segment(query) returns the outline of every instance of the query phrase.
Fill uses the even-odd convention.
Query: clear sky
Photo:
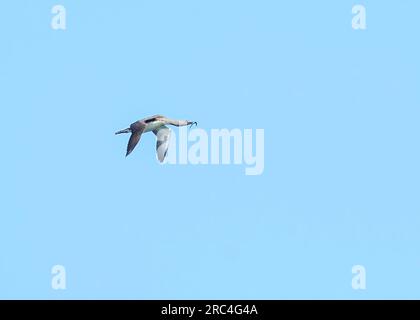
[[[420,198],[419,143],[420,89],[419,1],[302,1],[193,0],[159,1],[24,1],[2,1],[0,5],[0,119],[1,123],[0,298],[73,299],[113,298],[120,299],[251,299],[330,298],[335,299],[420,298]],[[158,113],[174,118],[195,120],[206,132],[216,128],[265,129],[265,170],[261,176],[246,176],[242,165],[158,165],[154,154],[155,136],[147,133],[131,156],[124,158],[128,137],[113,134],[136,120]],[[66,31],[51,29],[51,7],[59,3],[67,9]],[[352,30],[352,6],[359,3],[366,5],[367,30]],[[66,290],[53,290],[51,269],[55,264],[66,267]],[[353,265],[363,265],[366,270],[366,290],[352,289]]]

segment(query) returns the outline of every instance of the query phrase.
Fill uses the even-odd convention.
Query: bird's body
[[[146,127],[144,131],[144,133],[152,131],[158,129],[163,126],[165,125],[165,123],[161,121],[153,121],[155,122],[147,123]]]
[[[176,120],[165,117],[161,115],[155,115],[137,121],[131,124],[129,128],[116,132],[115,134],[127,133],[131,133],[127,148],[126,156],[128,156],[134,149],[140,140],[142,134],[152,131],[156,135],[157,139],[156,149],[158,158],[161,163],[166,156],[168,147],[169,146],[170,130],[166,125],[183,126],[196,124],[198,123],[186,120]]]

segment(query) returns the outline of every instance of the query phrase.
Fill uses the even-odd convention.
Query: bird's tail
[[[130,133],[131,131],[131,129],[129,128],[115,132],[116,136],[118,134],[126,133]]]

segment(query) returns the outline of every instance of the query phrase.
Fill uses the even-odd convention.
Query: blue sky
[[[420,258],[418,252],[420,219],[419,186],[420,47],[418,42],[420,2],[416,1],[258,1],[119,1],[111,4],[100,1],[28,1],[6,1],[0,4],[0,110],[2,155],[1,160],[0,245],[0,298],[71,299],[312,299],[419,298]],[[124,155],[127,138],[113,134],[136,120],[157,113],[175,118],[197,120],[201,129],[228,128],[265,129],[265,170],[261,176],[245,176],[243,166],[181,165],[160,166],[154,157],[154,135],[145,135],[136,151],[126,159]],[[352,5],[363,3],[367,10],[367,31],[351,29]],[[63,4],[67,11],[67,30],[51,29],[51,7],[56,4]],[[58,264],[66,267],[67,290],[51,289],[51,267]],[[352,290],[352,266],[360,264],[366,268],[366,290]]]

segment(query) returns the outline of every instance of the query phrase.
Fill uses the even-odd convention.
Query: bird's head
[[[187,124],[188,125],[190,125],[190,129],[193,125],[197,126],[197,122],[193,121],[189,121],[188,119]]]

